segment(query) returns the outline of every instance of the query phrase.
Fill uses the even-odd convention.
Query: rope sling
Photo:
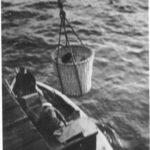
[[[59,34],[58,47],[56,61],[56,68],[58,73],[58,77],[60,82],[62,93],[64,93],[64,89],[62,81],[62,78],[60,73],[59,64],[59,54],[61,49],[60,46],[62,31],[62,27],[64,30],[64,34],[66,42],[65,46],[69,47],[71,55],[71,57],[74,67],[75,73],[77,80],[80,92],[80,96],[81,95],[83,94],[82,89],[81,83],[80,81],[78,69],[76,65],[76,62],[74,54],[71,46],[69,40],[67,32],[66,26],[70,28],[72,32],[76,37],[79,41],[82,46],[85,47],[81,40],[77,34],[74,30],[70,23],[69,22],[66,17],[66,14],[64,10],[63,9],[63,4],[59,1],[61,0],[58,0],[58,6],[60,9],[60,18],[61,22],[60,23]]]

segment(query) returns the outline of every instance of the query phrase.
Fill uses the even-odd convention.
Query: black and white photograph
[[[5,150],[150,150],[149,113],[149,28],[149,0],[1,0],[1,75],[2,127],[2,149]]]

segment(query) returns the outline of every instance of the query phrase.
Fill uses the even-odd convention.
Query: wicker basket
[[[76,61],[76,65],[78,72],[80,83],[82,91],[82,94],[84,94],[90,91],[91,87],[92,70],[93,66],[94,52],[89,49],[85,47],[75,45],[71,45],[71,48],[75,58],[79,56],[85,58],[81,61]],[[64,93],[64,94],[72,96],[77,96],[81,95],[80,87],[79,84],[75,69],[73,62],[68,63],[64,63],[61,61],[62,55],[63,57],[66,53],[70,52],[70,47],[62,47],[60,50],[59,54],[58,63],[59,72],[61,77]],[[56,63],[57,51],[53,51],[52,55],[51,56],[54,63],[54,69],[57,75],[58,75],[57,72]]]

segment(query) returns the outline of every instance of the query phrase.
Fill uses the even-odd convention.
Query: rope
[[[66,46],[69,45],[69,40],[68,39],[67,32],[65,24],[65,20],[64,23],[64,27],[63,25],[65,34],[66,42]]]
[[[81,40],[77,34],[74,30],[73,28],[67,19],[66,17],[66,21],[74,34],[80,42],[83,47],[85,47]]]
[[[72,47],[70,45],[67,33],[66,27],[66,23],[68,24],[72,31],[72,32],[77,38],[80,42],[83,47],[84,47],[84,45],[79,37],[76,33],[73,28],[69,22],[66,18],[66,14],[64,10],[63,9],[63,4],[59,1],[61,0],[58,0],[58,6],[60,9],[60,17],[61,21],[60,25],[59,36],[58,46],[57,57],[57,61],[56,65],[59,79],[61,86],[62,91],[64,94],[64,90],[63,86],[60,72],[59,67],[59,55],[60,49],[61,33],[62,28],[63,26],[66,42],[66,46],[69,46],[70,48],[72,59],[75,71],[76,77],[77,77],[77,81],[79,86],[81,96],[83,94],[80,80],[79,75],[78,69],[76,65],[75,58],[74,54],[73,53]]]
[[[82,95],[82,89],[80,80],[77,66],[76,67],[75,57],[71,46],[70,45],[68,38],[68,36],[66,30],[65,31],[66,40],[68,40],[68,45],[70,48],[72,58],[74,67],[75,68],[75,72],[76,74],[77,80],[79,87],[81,95]],[[65,27],[64,25],[64,29],[67,29]]]
[[[60,72],[59,67],[59,56],[60,46],[61,32],[62,24],[62,20],[60,24],[59,36],[58,47],[57,56],[56,67],[58,75],[59,80],[60,82],[62,93],[64,93],[64,90],[62,81]]]
[[[77,80],[79,87],[81,96],[83,94],[80,80],[79,75],[78,69],[76,65],[75,58],[71,47],[69,43],[69,46],[71,50],[72,57],[73,63],[75,69],[76,77],[77,75]]]

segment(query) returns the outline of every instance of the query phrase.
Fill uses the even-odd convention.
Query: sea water
[[[73,1],[65,0],[64,3],[64,8],[66,12],[66,16],[85,45],[95,52],[92,81],[92,88],[90,92],[81,97],[71,99],[91,117],[96,120],[97,123],[100,127],[102,123],[110,125],[115,131],[118,140],[113,145],[115,149],[124,150],[149,150],[149,101],[148,72],[149,74],[148,57],[148,0],[113,0],[113,2],[109,0],[77,0]],[[53,68],[51,57],[51,52],[57,48],[60,22],[59,14],[59,10],[57,6],[57,0],[2,0],[2,73],[3,79],[12,77],[15,73],[14,69],[20,65],[23,65],[29,69],[38,80],[52,86],[52,87],[59,88],[59,84]],[[79,42],[71,36],[70,36],[71,42]],[[64,40],[62,39],[62,44],[64,44]]]

